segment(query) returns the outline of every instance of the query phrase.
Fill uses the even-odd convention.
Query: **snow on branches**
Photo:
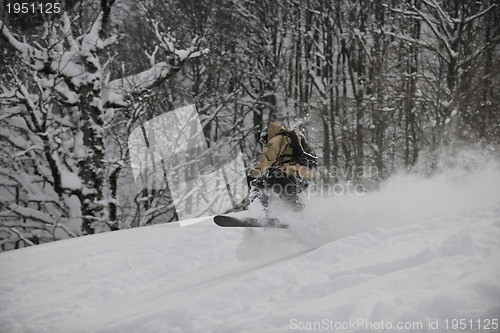
[[[166,59],[150,58],[151,67],[137,74],[110,79],[111,75],[106,69],[106,61],[112,61],[107,50],[119,40],[119,28],[130,11],[127,1],[101,0],[99,13],[86,31],[78,33],[76,25],[66,11],[44,26],[45,34],[30,42],[26,37],[11,31],[6,23],[0,20],[1,36],[18,54],[19,63],[12,63],[10,70],[10,78],[0,95],[0,107],[2,111],[0,137],[6,139],[2,144],[2,151],[11,153],[14,159],[25,158],[22,162],[3,162],[0,171],[0,177],[10,180],[1,184],[8,196],[5,213],[15,220],[8,226],[0,226],[2,234],[7,233],[14,243],[23,238],[29,246],[35,233],[37,238],[56,239],[99,231],[116,229],[119,222],[116,195],[110,188],[116,187],[117,173],[126,163],[116,162],[125,157],[115,155],[107,128],[117,113],[113,110],[130,107],[129,96],[139,96],[177,73],[186,62],[207,52],[199,47],[199,39],[194,38],[185,50],[177,48],[175,40],[159,30],[158,25],[154,26],[158,45]]]

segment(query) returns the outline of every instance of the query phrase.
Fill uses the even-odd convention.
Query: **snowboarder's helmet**
[[[264,145],[267,143],[268,137],[268,129],[266,128],[262,130],[260,134],[260,138],[259,142]]]

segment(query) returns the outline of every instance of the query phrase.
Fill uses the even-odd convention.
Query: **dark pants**
[[[309,184],[308,180],[299,176],[290,175],[278,168],[270,168],[268,170],[252,183],[252,187],[250,195],[250,202],[254,201],[257,197],[266,209],[269,203],[269,197],[271,193],[278,195],[280,199],[287,203],[294,211],[303,211],[304,205],[298,194],[305,190]]]

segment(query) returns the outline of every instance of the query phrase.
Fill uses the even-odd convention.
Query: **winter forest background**
[[[76,236],[177,220],[168,189],[156,190],[137,187],[130,169],[127,139],[132,130],[148,120],[180,107],[195,103],[210,148],[223,141],[226,146],[242,149],[249,169],[259,155],[258,134],[270,119],[281,121],[288,126],[300,124],[321,160],[316,181],[325,184],[343,183],[362,184],[369,192],[389,176],[400,170],[412,171],[425,155],[426,172],[432,172],[440,149],[452,149],[467,144],[496,148],[500,140],[500,42],[500,6],[493,0],[385,0],[287,0],[283,1],[205,0],[128,1],[124,0],[67,0],[62,2],[64,10],[52,15],[8,13],[7,5],[16,1],[4,0],[0,21],[2,32],[0,42],[0,246],[5,250]],[[378,171],[367,178],[359,168]]]

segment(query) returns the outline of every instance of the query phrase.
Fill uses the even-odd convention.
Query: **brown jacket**
[[[281,132],[286,130],[285,127],[277,122],[271,122],[268,126],[268,139],[263,148],[263,153],[258,162],[255,168],[251,171],[250,176],[257,178],[260,176],[271,166],[280,168],[288,174],[303,177],[310,180],[313,178],[313,172],[308,168],[297,163],[290,158],[293,152],[291,145],[291,139],[285,135],[277,135]],[[297,130],[299,140],[304,138],[304,136],[301,132]],[[308,152],[315,155],[313,151]]]

